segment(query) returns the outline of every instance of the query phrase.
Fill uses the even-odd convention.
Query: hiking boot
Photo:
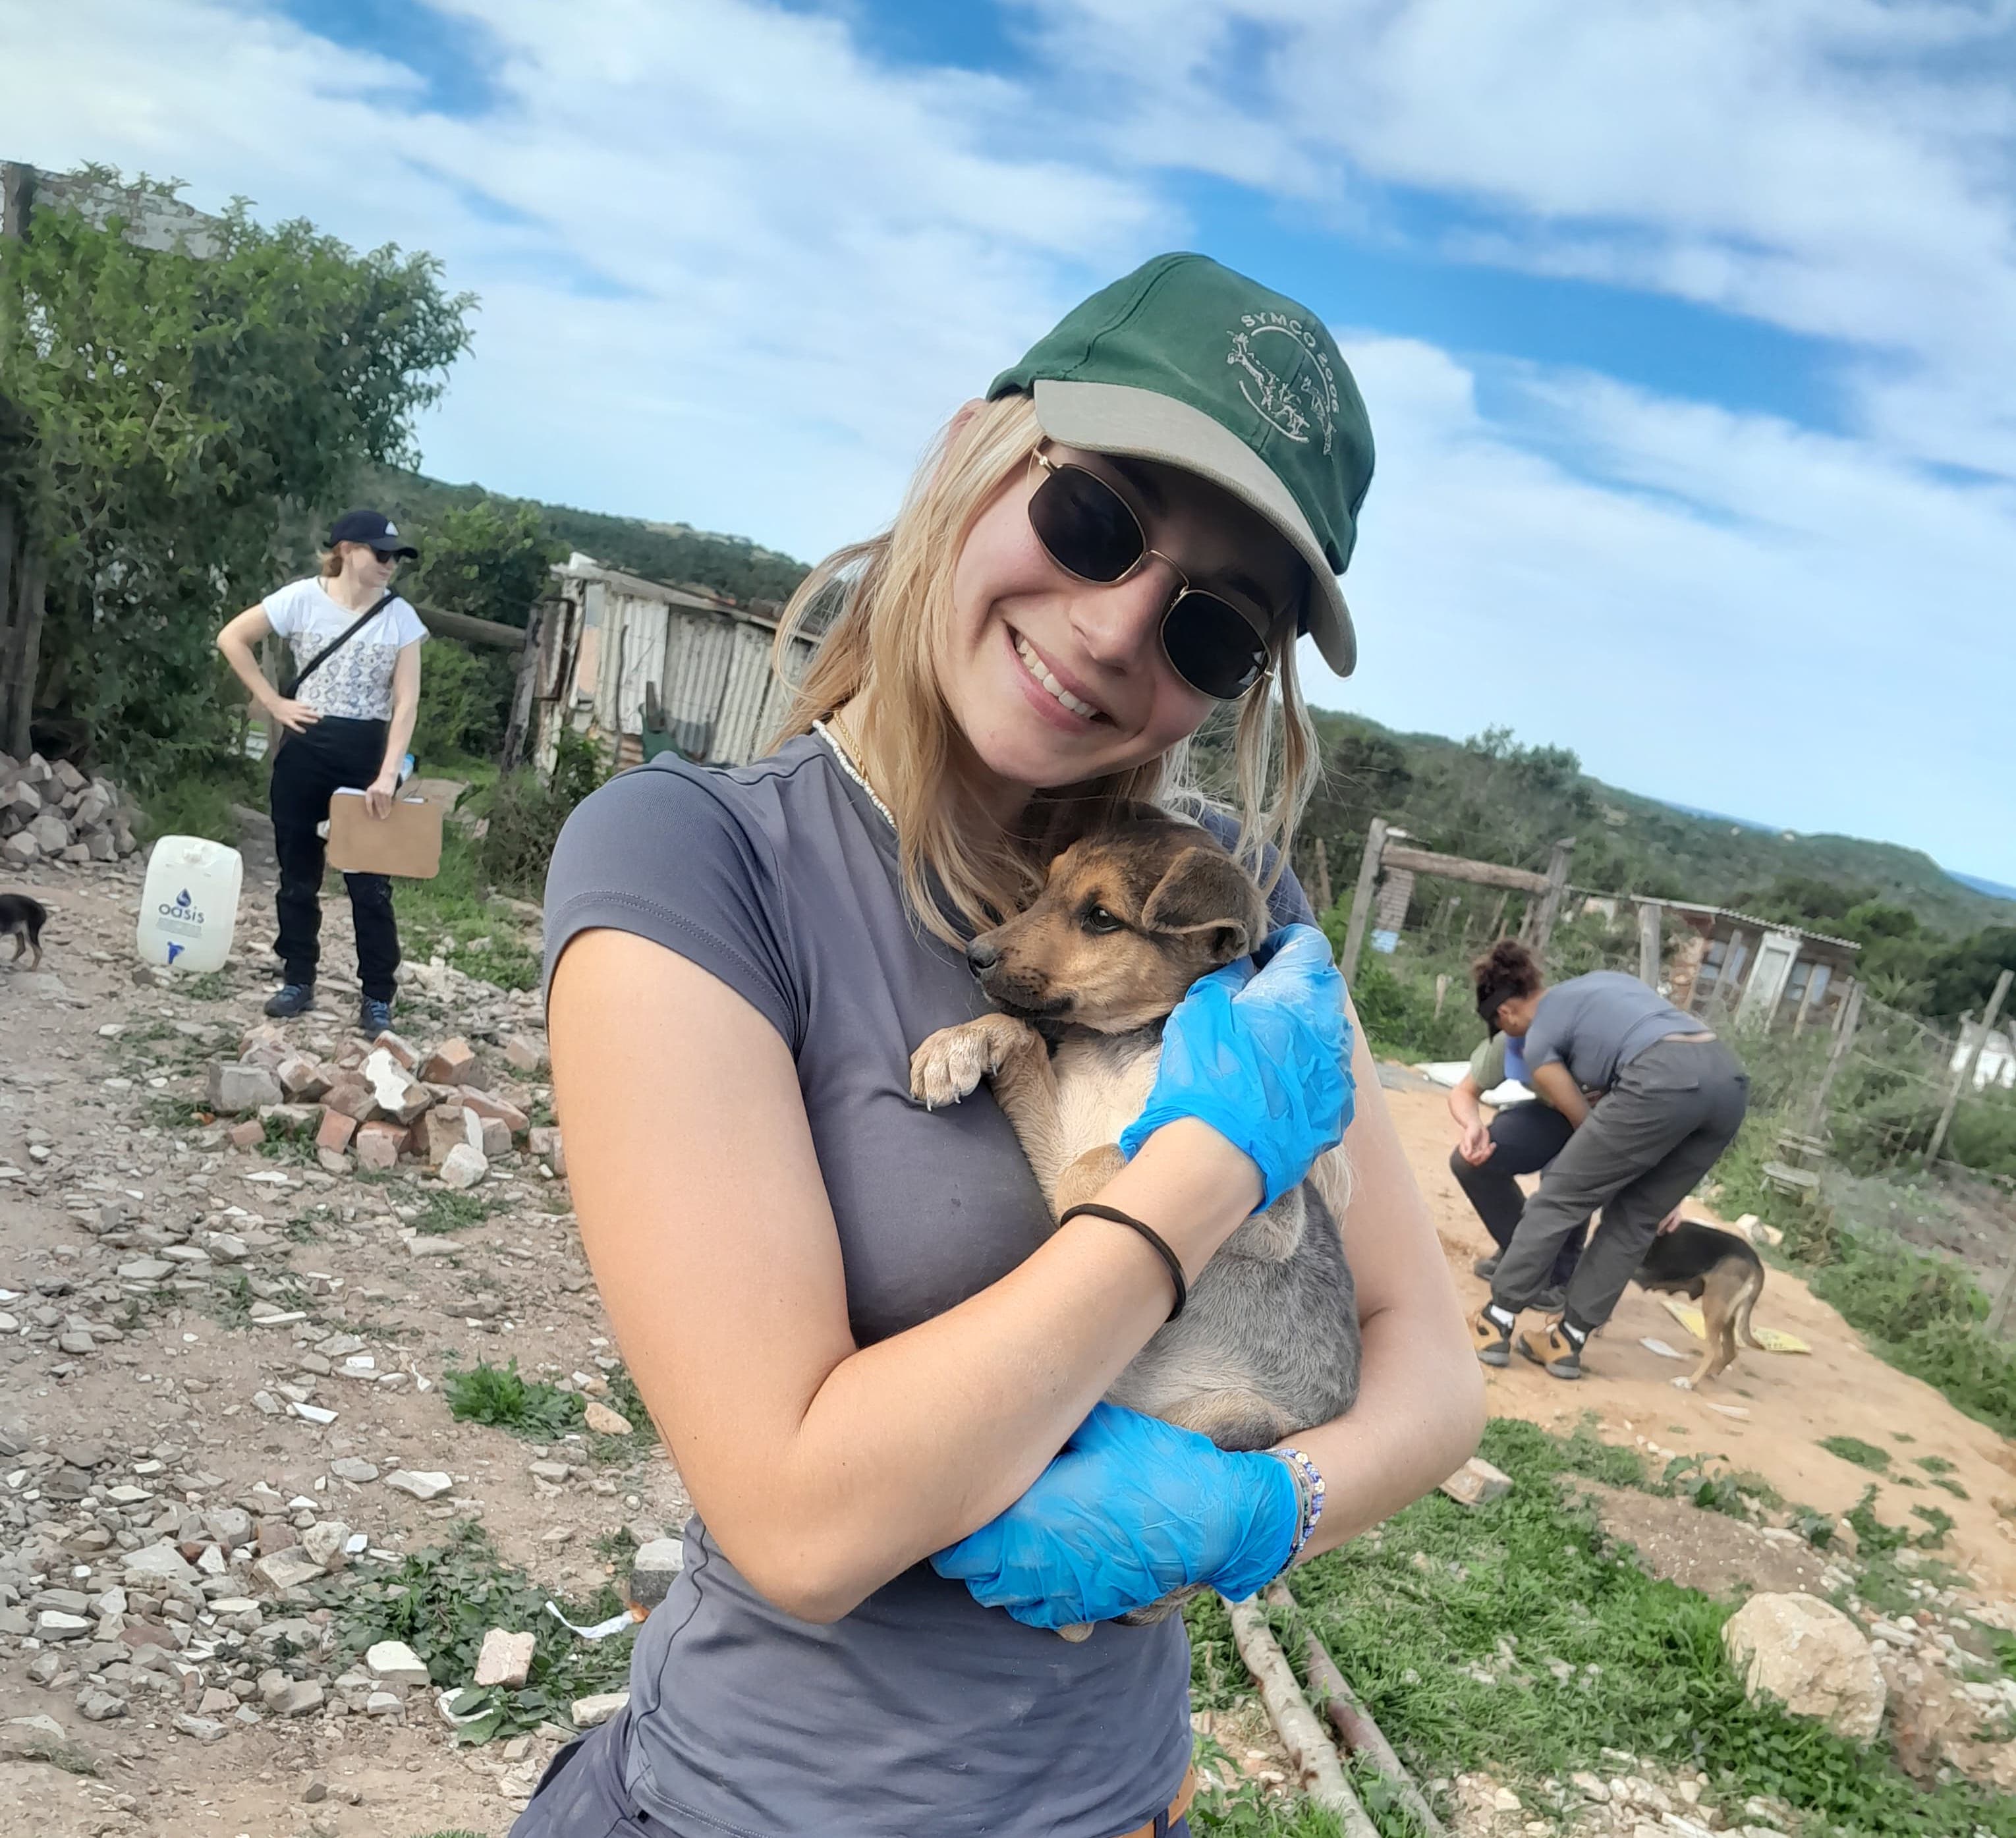
[[[1543,1368],[1551,1376],[1564,1380],[1579,1379],[1582,1374],[1579,1361],[1580,1348],[1557,1321],[1528,1329],[1518,1336],[1517,1343],[1521,1354]]]
[[[301,1015],[311,1009],[314,1001],[314,984],[284,983],[264,1005],[264,1013],[270,1017],[290,1018]]]
[[[1499,1256],[1492,1255],[1475,1259],[1471,1266],[1474,1275],[1487,1281],[1494,1277],[1500,1261]]]
[[[391,1030],[394,1019],[391,1002],[365,996],[361,999],[358,1028],[368,1038],[375,1039],[378,1035]]]
[[[1494,1320],[1487,1309],[1480,1309],[1470,1322],[1474,1351],[1480,1362],[1489,1366],[1503,1368],[1510,1365],[1510,1329]]]

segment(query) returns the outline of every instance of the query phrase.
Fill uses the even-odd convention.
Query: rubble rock
[[[464,1142],[450,1149],[442,1160],[438,1176],[443,1185],[455,1189],[466,1189],[479,1183],[488,1172],[488,1163],[481,1151]]]
[[[1473,1457],[1440,1485],[1439,1491],[1463,1505],[1474,1507],[1489,1504],[1510,1492],[1513,1486],[1511,1477],[1481,1458]]]
[[[661,1538],[644,1543],[635,1553],[628,1594],[630,1606],[649,1612],[663,1601],[683,1566],[683,1543],[679,1538]]]
[[[530,1632],[514,1632],[493,1628],[486,1632],[477,1664],[473,1682],[478,1687],[496,1686],[517,1690],[525,1685],[535,1648],[535,1635]]]
[[[206,1095],[209,1109],[220,1114],[236,1114],[283,1101],[281,1087],[272,1073],[265,1067],[240,1063],[212,1061],[207,1075]]]
[[[561,1131],[558,1127],[543,1126],[532,1128],[529,1133],[528,1146],[533,1156],[544,1163],[556,1177],[565,1178],[566,1168]]]
[[[367,1484],[379,1479],[380,1471],[376,1465],[366,1459],[359,1457],[347,1456],[332,1460],[329,1470],[337,1478],[357,1484]]]
[[[1755,1595],[1731,1617],[1723,1631],[1725,1649],[1752,1700],[1768,1695],[1794,1714],[1815,1717],[1845,1739],[1865,1743],[1874,1739],[1881,1724],[1886,1699],[1885,1683],[1868,1642],[1849,1617],[1817,1596],[1794,1593]]]
[[[415,1471],[398,1469],[385,1477],[383,1484],[390,1489],[405,1493],[420,1502],[426,1502],[450,1490],[453,1484],[450,1474],[438,1471]]]
[[[591,1729],[607,1721],[626,1707],[631,1693],[627,1691],[592,1695],[574,1701],[570,1710],[574,1726],[579,1730]]]
[[[359,1168],[387,1171],[394,1168],[408,1142],[409,1131],[398,1124],[383,1120],[375,1120],[358,1126],[352,1146]]]
[[[258,1559],[253,1566],[254,1574],[279,1592],[319,1579],[325,1573],[324,1566],[301,1546],[290,1546]]]
[[[506,1063],[516,1070],[527,1074],[536,1072],[545,1063],[545,1051],[538,1044],[524,1034],[513,1034],[506,1038],[502,1045],[502,1053]]]
[[[627,1418],[606,1405],[591,1399],[585,1403],[584,1415],[585,1426],[594,1433],[604,1436],[622,1436],[632,1433],[633,1426]]]
[[[419,1067],[419,1077],[427,1084],[458,1086],[466,1081],[475,1069],[476,1056],[465,1040],[455,1037],[439,1045]]]
[[[350,1527],[339,1520],[322,1520],[301,1533],[301,1551],[325,1572],[333,1572],[344,1568],[348,1561],[346,1548],[351,1535]]]
[[[382,1684],[425,1687],[430,1681],[427,1666],[405,1642],[384,1640],[372,1646],[365,1654],[365,1664],[373,1678]]]

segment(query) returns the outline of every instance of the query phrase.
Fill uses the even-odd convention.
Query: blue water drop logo
[[[167,945],[168,964],[172,965],[185,948],[183,944],[171,941]]]
[[[178,894],[176,904],[178,907],[185,908],[192,904],[191,895],[187,889],[184,889]]]

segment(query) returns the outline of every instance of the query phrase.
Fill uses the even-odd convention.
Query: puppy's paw
[[[1674,1388],[1684,1391],[1690,1391],[1695,1387],[1692,1376],[1685,1375],[1675,1377],[1669,1381]]]
[[[988,1015],[969,1023],[944,1029],[928,1038],[913,1054],[911,1063],[912,1095],[930,1109],[953,1104],[970,1095],[982,1079],[999,1072],[1006,1056],[1029,1034],[1026,1024],[1003,1016]]]

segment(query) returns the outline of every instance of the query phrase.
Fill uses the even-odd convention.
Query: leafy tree
[[[362,462],[409,458],[413,417],[440,395],[445,369],[467,345],[470,297],[445,294],[436,260],[387,247],[362,256],[302,221],[261,228],[240,201],[217,225],[212,255],[135,247],[116,215],[100,228],[69,210],[38,210],[26,238],[0,244],[0,390],[27,425],[15,450],[25,502],[49,559],[47,608],[35,696],[39,734],[67,752],[89,746],[146,783],[214,754],[229,736],[239,698],[227,692],[211,641],[218,624],[301,564],[319,517],[348,495]],[[142,181],[139,190],[166,197],[174,189]]]
[[[2016,926],[1987,927],[1945,949],[1930,953],[1924,966],[1930,987],[1924,1003],[1924,1012],[1935,1016],[1956,1017],[1971,1010],[1978,1016],[2002,969],[2016,969]]]
[[[551,588],[550,565],[565,556],[565,545],[545,534],[537,507],[513,501],[486,498],[470,505],[450,505],[434,516],[401,523],[411,531],[421,556],[401,586],[415,603],[524,628],[532,608]]]

